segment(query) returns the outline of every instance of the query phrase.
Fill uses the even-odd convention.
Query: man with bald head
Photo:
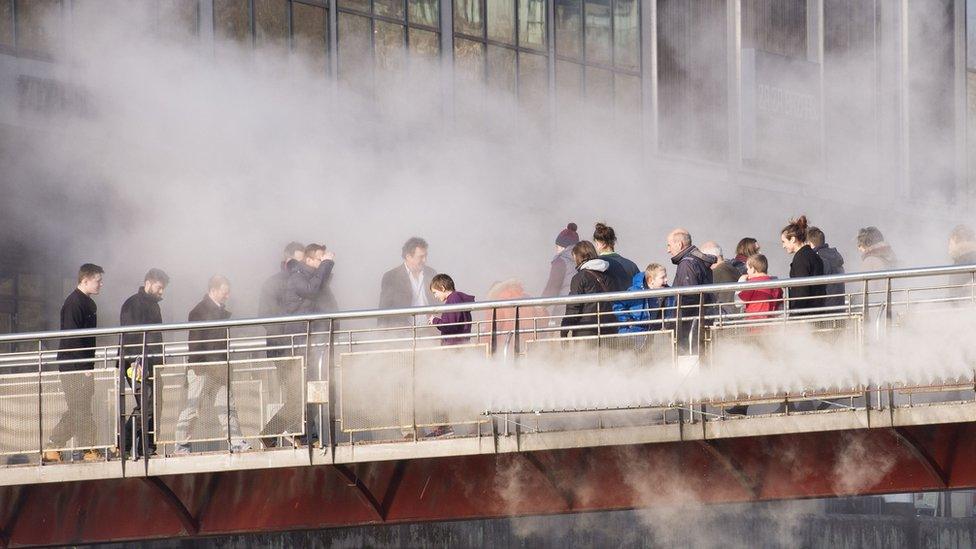
[[[717,258],[701,251],[693,245],[691,235],[686,229],[676,228],[669,233],[667,239],[667,250],[676,269],[672,287],[706,285],[714,283],[711,266],[717,262]],[[699,313],[698,307],[703,297],[706,304],[712,301],[711,294],[688,294],[681,296],[681,316],[683,320],[677,328],[677,334],[681,348],[694,351],[696,347],[691,344],[690,338],[693,326],[692,319],[697,319]]]

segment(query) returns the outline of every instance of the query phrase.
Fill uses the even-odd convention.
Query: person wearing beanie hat
[[[572,253],[572,247],[579,242],[576,223],[569,222],[565,228],[558,233],[555,239],[555,254],[550,263],[550,270],[548,280],[542,293],[542,297],[552,297],[569,295],[570,283],[576,271],[576,265]],[[552,316],[564,316],[565,306],[553,307]],[[555,325],[559,324],[558,320],[551,319],[550,324]]]

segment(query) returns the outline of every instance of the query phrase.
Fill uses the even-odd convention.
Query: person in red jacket
[[[759,320],[769,318],[775,315],[767,314],[778,310],[782,307],[783,292],[781,288],[765,288],[757,289],[743,290],[736,293],[736,301],[743,303],[747,320]],[[763,254],[755,254],[746,259],[747,273],[739,278],[738,282],[758,282],[775,279],[767,274],[768,266],[768,259]]]

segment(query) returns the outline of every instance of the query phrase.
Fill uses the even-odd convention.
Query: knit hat
[[[555,244],[562,247],[569,247],[579,242],[579,236],[577,232],[577,225],[574,223],[569,223],[566,228],[561,231],[557,236],[555,240]]]

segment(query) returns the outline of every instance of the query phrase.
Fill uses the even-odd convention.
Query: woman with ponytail
[[[807,233],[808,225],[807,218],[802,215],[798,218],[791,219],[789,223],[781,232],[781,244],[785,251],[793,255],[790,267],[790,278],[797,278],[824,275],[824,266],[823,261],[819,256],[807,243]],[[826,285],[814,285],[790,288],[788,292],[789,298],[788,309],[796,314],[816,314],[823,311],[804,311],[808,309],[817,309],[825,306]]]

